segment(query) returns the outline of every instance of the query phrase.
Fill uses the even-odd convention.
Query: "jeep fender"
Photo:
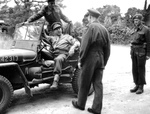
[[[6,69],[7,69],[6,71],[8,71],[9,68],[10,69],[11,67],[12,71],[14,71],[16,76],[17,74],[20,78],[19,82],[20,81],[23,82],[25,89],[26,93],[30,95],[31,97],[32,95],[32,94],[27,80],[24,74],[18,64],[14,62],[9,62],[11,63],[1,63],[0,65],[0,69],[2,69],[2,74],[6,74],[6,73],[5,70]]]

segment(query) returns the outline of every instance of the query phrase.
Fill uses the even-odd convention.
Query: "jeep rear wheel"
[[[72,81],[72,87],[75,93],[78,94],[79,89],[79,85],[78,81],[80,74],[80,69],[77,68],[74,73],[74,75]],[[94,91],[92,83],[89,91],[89,94],[87,95],[91,95]]]
[[[12,85],[8,79],[0,75],[0,113],[5,111],[8,107],[10,104],[12,100],[13,94],[13,89]]]

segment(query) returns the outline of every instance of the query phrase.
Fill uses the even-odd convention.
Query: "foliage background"
[[[97,8],[97,9],[101,14],[99,21],[107,28],[111,35],[111,43],[114,44],[119,44],[128,45],[130,42],[130,37],[133,26],[132,17],[137,13],[141,13],[144,15],[146,14],[145,10],[141,10],[134,7],[133,8],[129,8],[123,17],[120,12],[120,7],[119,7],[115,5],[105,5],[105,6]],[[15,27],[16,24],[21,23],[25,21],[32,15],[39,11],[42,6],[44,5],[45,1],[41,0],[14,0],[14,1],[16,4],[16,6],[12,8],[6,5],[11,0],[1,0],[0,3],[0,20],[4,20],[5,22],[5,23],[9,24],[8,30],[8,34],[12,36],[13,36],[13,34]],[[85,24],[85,22],[84,19],[82,23],[78,22],[74,23],[74,33],[76,37],[82,37],[83,33],[84,26]],[[64,0],[56,0],[57,4],[62,8],[63,8],[67,7],[62,4],[62,2]],[[144,3],[143,1],[143,5],[144,7]]]

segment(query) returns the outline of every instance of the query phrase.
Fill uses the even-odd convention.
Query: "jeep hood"
[[[0,61],[1,63],[8,62],[20,62],[33,61],[36,57],[37,56],[36,52],[30,50],[18,49],[1,49],[0,52]]]

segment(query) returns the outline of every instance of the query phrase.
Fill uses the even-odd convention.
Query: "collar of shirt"
[[[139,31],[142,30],[143,26],[143,24],[139,25],[136,29],[136,26],[135,29],[134,27],[135,31]]]
[[[142,30],[143,26],[143,24],[142,24],[137,28],[140,30]]]
[[[60,36],[54,36],[55,40],[55,42],[59,42],[59,40],[64,36],[62,35]]]

